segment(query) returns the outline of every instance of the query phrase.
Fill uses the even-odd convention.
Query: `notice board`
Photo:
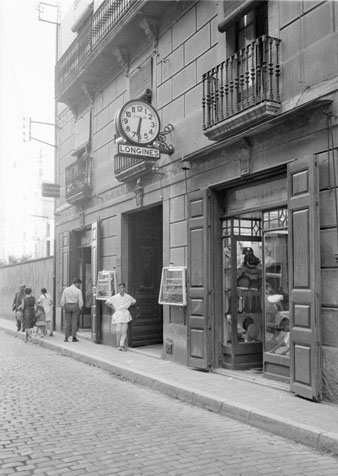
[[[187,303],[186,298],[186,267],[175,267],[171,266],[169,267],[163,267],[162,272],[160,289],[159,300],[159,304],[166,304],[176,306],[186,306]]]

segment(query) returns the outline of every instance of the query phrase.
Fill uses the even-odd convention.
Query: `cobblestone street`
[[[36,345],[32,345],[0,332],[1,371],[0,376],[0,475],[117,475],[122,476],[183,475],[234,475],[238,476],[279,475],[333,476],[337,474],[338,457],[319,453],[308,448],[232,420],[166,397],[149,390],[115,378],[105,371],[74,360]]]

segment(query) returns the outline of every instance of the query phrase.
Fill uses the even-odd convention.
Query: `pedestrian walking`
[[[116,328],[117,346],[118,350],[123,351],[127,351],[127,338],[128,324],[132,319],[131,315],[128,309],[132,305],[136,303],[136,300],[131,296],[125,292],[125,283],[119,283],[118,286],[118,293],[108,299],[105,303],[107,306],[111,308],[115,311],[112,316],[112,324],[116,324]]]
[[[23,323],[23,319],[22,306],[21,308],[23,298],[25,294],[24,292],[25,290],[25,285],[21,284],[18,291],[15,294],[12,305],[12,309],[15,313],[16,323],[18,333],[22,327],[22,332],[26,331],[25,330]]]
[[[23,299],[22,307],[23,311],[23,323],[26,333],[25,342],[32,342],[32,329],[34,328],[36,321],[36,317],[35,312],[36,302],[35,297],[31,295],[32,289],[26,286],[25,291],[25,295]]]
[[[61,306],[64,310],[65,314],[65,337],[64,341],[68,343],[68,338],[72,335],[72,342],[78,342],[77,336],[78,322],[80,313],[83,306],[83,300],[82,291],[80,290],[81,282],[80,278],[76,278],[71,286],[65,288],[62,294],[61,301]]]
[[[53,336],[52,315],[52,311],[53,301],[51,297],[47,292],[46,288],[42,288],[41,291],[41,295],[38,299],[37,304],[41,304],[43,306],[46,318],[46,331],[48,331],[50,336]]]

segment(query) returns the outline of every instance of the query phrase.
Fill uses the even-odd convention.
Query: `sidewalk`
[[[109,346],[96,344],[85,338],[85,334],[78,333],[79,343],[65,343],[62,333],[55,332],[53,337],[34,338],[34,342],[44,347],[84,362],[101,368],[117,376],[186,402],[232,418],[322,451],[328,451],[338,455],[338,405],[326,403],[314,403],[296,396],[288,391],[288,386],[263,379],[251,380],[245,379],[240,372],[223,371],[219,373],[198,371],[190,368],[160,359],[154,356],[144,354],[133,348],[125,353]],[[17,333],[14,320],[0,319],[0,329],[13,337],[24,338],[24,333]]]

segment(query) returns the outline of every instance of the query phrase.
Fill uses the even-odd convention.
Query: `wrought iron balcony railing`
[[[90,197],[92,194],[92,184],[91,163],[90,159],[78,159],[77,161],[69,166],[65,168],[66,180],[66,201],[70,203],[75,203]]]
[[[150,172],[152,168],[158,159],[150,160],[149,159],[145,160],[137,158],[114,155],[114,173],[117,180],[121,182],[127,182],[134,179],[146,174]]]
[[[131,7],[135,5],[135,0],[105,0],[95,12],[87,23],[81,30],[73,42],[65,53],[57,63],[55,73],[56,97],[59,98],[66,86],[76,78],[91,60],[95,52],[102,44],[114,27],[124,17]]]
[[[280,40],[269,36],[263,35],[203,75],[203,96],[202,100],[203,116],[203,129],[207,136],[208,129],[237,114],[264,102],[271,102],[280,104],[280,69],[279,56]]]

